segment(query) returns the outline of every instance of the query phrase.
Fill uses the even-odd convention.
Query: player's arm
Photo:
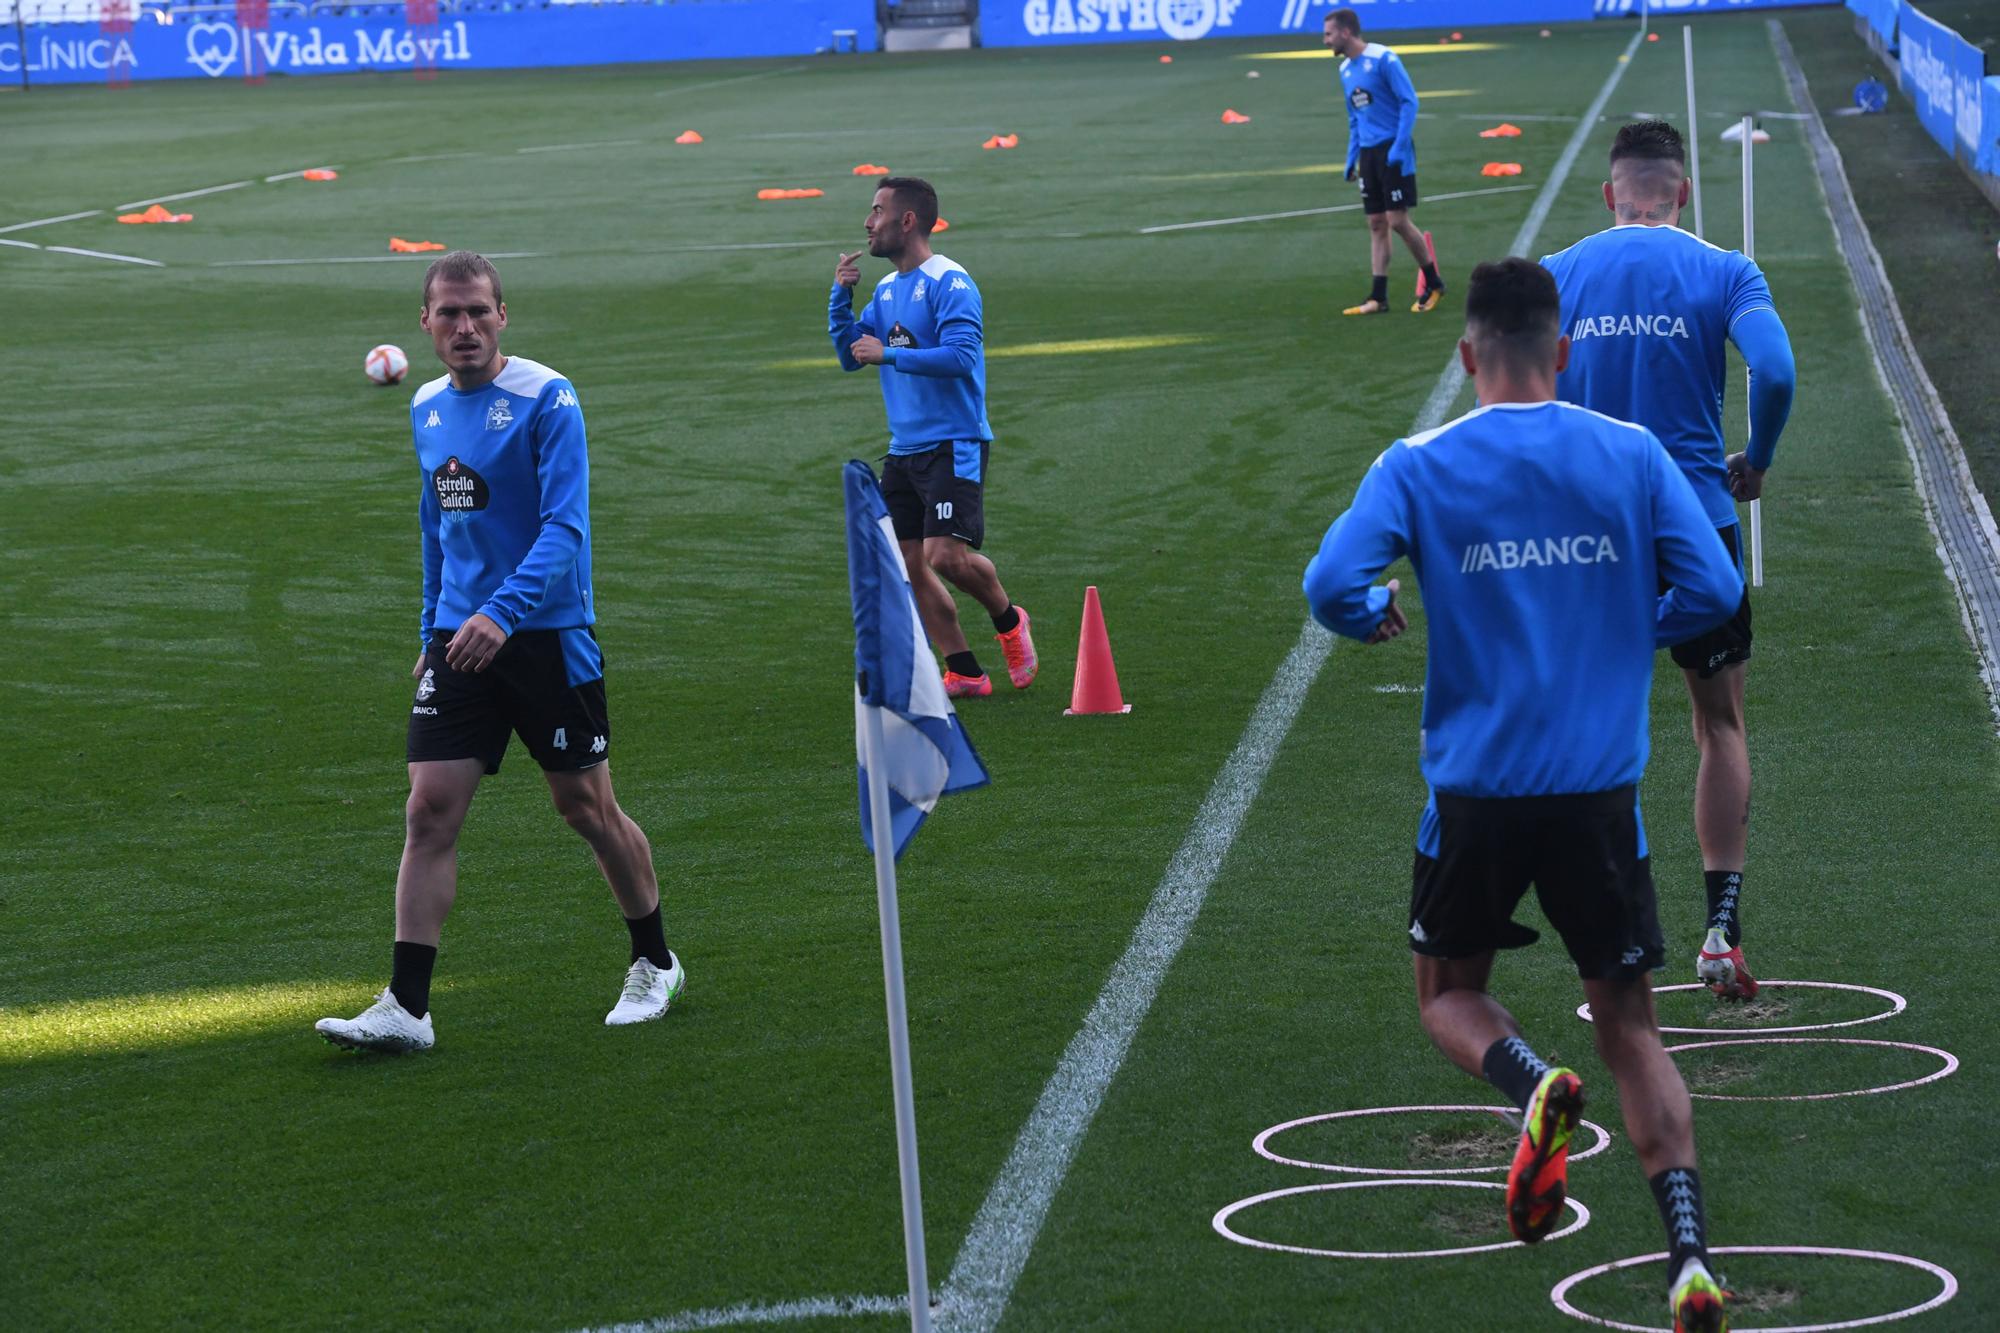
[[[1344,177],[1348,182],[1354,180],[1357,172],[1360,147],[1359,140],[1359,119],[1351,97],[1347,93],[1344,81],[1336,77],[1336,83],[1341,89],[1343,102],[1345,106],[1348,129],[1347,150]]]
[[[872,309],[872,300],[863,310],[858,320],[853,310],[853,289],[859,279],[858,252],[841,255],[836,268],[835,280],[829,298],[829,332],[843,371],[859,371],[862,364],[853,357],[850,349],[855,341],[866,334]]]
[[[1396,583],[1374,587],[1374,580],[1408,549],[1406,508],[1399,481],[1390,474],[1390,453],[1385,453],[1364,477],[1348,510],[1331,524],[1318,551],[1306,568],[1302,586],[1313,618],[1330,631],[1365,642],[1379,642],[1398,634],[1408,624],[1395,602]]]
[[[573,567],[580,552],[587,523],[588,463],[585,433],[580,406],[554,406],[555,396],[564,388],[574,388],[558,378],[544,389],[533,430],[540,498],[540,532],[524,559],[453,639],[451,664],[458,668],[461,649],[473,654],[472,670],[480,670],[522,621],[547,598],[550,586]],[[474,624],[482,618],[490,623],[491,630]]]
[[[1414,174],[1416,167],[1414,148],[1414,135],[1419,107],[1418,96],[1400,58],[1392,53],[1385,63],[1388,81],[1397,98],[1399,108],[1396,130],[1388,156],[1391,164],[1401,167],[1405,174]]]
[[[421,486],[419,511],[422,560],[422,607],[420,617],[420,654],[414,674],[420,675],[431,634],[435,626],[436,608],[441,592],[443,556],[438,534],[441,521],[441,511],[432,478],[419,464]]]
[[[933,296],[937,313],[940,345],[934,348],[883,348],[882,365],[902,373],[937,378],[970,378],[980,362],[983,340],[983,311],[979,292],[964,275],[955,273]]]
[[[1746,450],[1727,459],[1730,489],[1737,499],[1746,501],[1760,497],[1763,476],[1772,463],[1777,443],[1788,419],[1796,388],[1796,366],[1788,334],[1775,309],[1767,306],[1743,313],[1732,326],[1729,335],[1744,357],[1750,373],[1748,404],[1750,432]]]
[[[1679,466],[1675,464],[1655,436],[1648,432],[1648,475],[1657,575],[1666,590],[1658,596],[1656,611],[1656,646],[1668,647],[1700,635],[1729,618],[1739,606],[1744,592],[1742,577],[1715,532],[1714,526]]]

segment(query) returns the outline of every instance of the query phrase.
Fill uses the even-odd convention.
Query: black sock
[[[1010,603],[1007,609],[1000,615],[992,617],[992,621],[997,633],[1004,634],[1012,632],[1018,625],[1020,621],[1019,609]]]
[[[1373,277],[1370,299],[1386,306],[1388,297],[1388,280],[1387,275],[1378,275]]]
[[[631,938],[631,961],[635,962],[643,957],[657,968],[666,969],[671,966],[671,956],[663,937],[661,905],[656,905],[652,912],[640,919],[625,918]]]
[[[984,674],[973,653],[969,651],[947,655],[946,660],[947,669],[962,676],[976,678]]]
[[[1740,943],[1742,937],[1739,912],[1739,900],[1742,884],[1742,873],[1737,871],[1711,871],[1704,871],[1705,886],[1708,906],[1708,927],[1722,929],[1729,944],[1733,947]]]
[[[1687,1258],[1698,1258],[1708,1267],[1703,1200],[1698,1171],[1693,1168],[1675,1168],[1660,1173],[1648,1180],[1667,1232],[1670,1252],[1667,1270],[1670,1285],[1678,1276]]]
[[[413,1016],[420,1019],[428,1015],[430,982],[438,951],[436,947],[398,940],[394,944],[390,990],[400,1005]]]
[[[1537,1085],[1549,1069],[1521,1037],[1513,1036],[1496,1041],[1488,1048],[1482,1060],[1482,1071],[1485,1078],[1519,1109],[1525,1111]]]
[[[1444,291],[1444,285],[1434,262],[1423,265],[1422,272],[1425,282],[1427,291]]]

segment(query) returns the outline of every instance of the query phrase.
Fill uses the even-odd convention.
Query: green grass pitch
[[[1007,1152],[1303,620],[1299,571],[1372,457],[1411,423],[1452,350],[1464,274],[1508,245],[1630,27],[1468,32],[1485,46],[1411,55],[1425,195],[1528,186],[1421,206],[1455,290],[1436,316],[1341,320],[1367,282],[1358,212],[1146,234],[1145,227],[1348,204],[1329,63],[1260,58],[1306,40],[465,75],[158,85],[0,97],[0,226],[249,179],[183,203],[190,225],[126,228],[105,214],[6,236],[156,260],[164,267],[0,247],[7,394],[0,448],[0,1322],[12,1327],[569,1328],[740,1304],[901,1291],[903,1266],[871,870],[857,840],[839,463],[885,447],[873,372],[843,377],[826,346],[822,307],[836,253],[860,245],[867,161],[930,176],[987,304],[994,447],[987,547],[1038,628],[1042,681],[962,710],[995,783],[944,804],[901,867],[929,1257],[940,1286]],[[1696,1103],[1714,1243],[1870,1247],[1942,1263],[1966,1289],[1911,1329],[2000,1324],[1992,1131],[2000,769],[1993,724],[1794,122],[1759,155],[1758,252],[1796,341],[1802,390],[1771,481],[1750,710],[1757,793],[1745,921],[1759,972],[1893,988],[1909,1011],[1848,1034],[1946,1048],[1965,1063],[1942,1083],[1843,1101]],[[1539,1249],[1395,1263],[1319,1259],[1230,1245],[1209,1224],[1234,1199],[1332,1178],[1257,1158],[1250,1139],[1277,1122],[1351,1107],[1495,1101],[1430,1051],[1416,1023],[1403,945],[1424,623],[1386,649],[1334,649],[1055,1200],[1007,1310],[1008,1328],[1569,1328],[1546,1294],[1565,1273],[1660,1247],[1659,1227],[1555,943],[1503,959],[1494,984],[1544,1052],[1580,1068],[1613,1146],[1572,1173],[1592,1226]],[[551,363],[578,383],[592,437],[596,565],[623,801],[651,836],[691,989],[663,1024],[606,1031],[626,948],[607,892],[518,746],[473,807],[434,1000],[440,1047],[422,1059],[357,1059],[320,1044],[310,1020],[357,1010],[386,979],[419,582],[406,392],[366,384],[362,354],[395,340],[429,379],[413,262],[251,263],[386,256],[390,235],[504,253],[509,350]],[[1258,1236],[1328,1249],[1422,1249],[1501,1239],[1498,1196],[1474,1190],[1362,1189],[1290,1197],[1238,1219]],[[1701,905],[1685,703],[1671,669],[1660,677],[1646,808],[1673,958],[1693,953]],[[1738,243],[1737,158],[1713,136],[1743,109],[1787,105],[1761,17],[1699,23],[1709,237]],[[1769,1326],[1881,1314],[1928,1298],[1928,1278],[1854,1262],[1753,1259],[1724,1264]],[[1770,1046],[1682,1057],[1698,1090],[1777,1095],[1914,1080],[1934,1065],[1887,1048]],[[1543,253],[1602,225],[1601,156],[1618,119],[1683,107],[1678,34],[1640,48],[1538,237]],[[1476,1116],[1318,1124],[1273,1145],[1293,1155],[1395,1166],[1480,1161]],[[1100,587],[1130,717],[1063,719],[1083,586]],[[1581,1287],[1586,1309],[1658,1323],[1657,1267]],[[1865,997],[1792,991],[1764,1022],[1827,1023],[1873,1011]],[[760,186],[820,186],[824,199],[759,204]],[[1715,1023],[1706,1003],[1669,996],[1668,1021]],[[1848,22],[1839,10],[1784,17],[1795,30]],[[1498,145],[1474,132],[1506,118],[1528,133]],[[1478,174],[1499,157],[1525,165],[1518,182]],[[339,181],[264,180],[330,163]]]

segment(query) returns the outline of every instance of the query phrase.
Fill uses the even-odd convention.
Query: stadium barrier
[[[1927,132],[1996,206],[2000,208],[2000,76],[1987,76],[1985,51],[1905,0],[1844,0],[1845,7],[1856,14],[1858,33],[1888,68]]]
[[[149,6],[114,31],[99,19],[105,7],[95,4],[87,21],[38,22],[31,4],[0,28],[0,80],[30,85],[107,83],[115,73],[129,80],[245,78],[246,73],[298,76],[373,71],[524,68],[801,55],[845,49],[873,50],[877,38],[874,0],[676,0],[671,4],[440,6],[434,24],[411,25],[402,6],[270,4],[268,26],[253,28],[234,21],[234,14]]]

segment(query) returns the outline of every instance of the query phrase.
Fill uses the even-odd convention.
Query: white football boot
[[[436,1044],[430,1014],[417,1018],[404,1009],[390,990],[385,989],[371,1006],[354,1019],[324,1018],[315,1023],[316,1030],[330,1043],[348,1049],[396,1053],[428,1049]]]
[[[634,961],[627,972],[619,1001],[606,1016],[605,1025],[612,1026],[635,1024],[661,1018],[684,989],[686,980],[685,973],[678,956],[669,950],[669,968],[660,969],[644,958]]]

